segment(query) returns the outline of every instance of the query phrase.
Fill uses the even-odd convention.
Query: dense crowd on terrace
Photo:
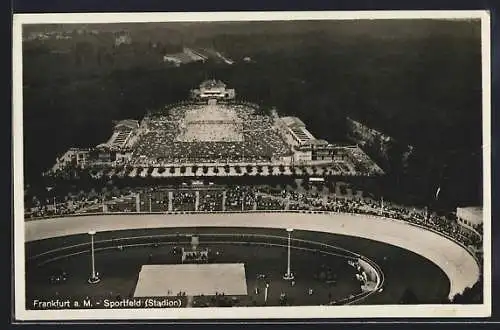
[[[256,201],[257,204],[256,207],[257,210],[282,210],[286,209],[284,207],[285,205],[283,201],[270,197],[266,196],[258,195]]]
[[[196,196],[195,192],[191,191],[175,191],[173,194],[173,199],[172,203],[174,212],[175,211],[195,211],[195,204]]]
[[[200,196],[200,203],[198,209],[200,211],[217,211],[222,210],[223,198],[223,192],[218,190],[214,190],[210,191],[203,191],[199,192]]]
[[[255,191],[251,187],[239,186],[234,186],[227,190],[226,191],[226,198],[225,209],[228,211],[236,211],[253,210],[256,203],[255,196]]]
[[[340,195],[321,193],[317,191],[301,191],[286,189],[277,189],[266,186],[229,186],[231,187],[199,188],[198,192],[194,189],[178,189],[170,188],[109,190],[104,193],[98,194],[94,191],[87,193],[81,192],[58,198],[48,198],[40,200],[35,197],[28,200],[25,204],[26,208],[25,217],[29,218],[80,213],[109,212],[164,212],[171,211],[176,212],[197,211],[204,212],[208,211],[289,210],[353,213],[388,217],[406,221],[413,224],[423,226],[437,231],[455,239],[467,246],[473,246],[480,249],[482,242],[482,238],[475,234],[463,231],[455,220],[433,214],[428,213],[419,209],[398,206],[364,197],[358,195],[349,197],[340,190]],[[171,199],[169,206],[169,195]]]
[[[180,104],[175,107],[166,109],[165,113],[147,117],[144,121],[145,125],[142,129],[138,140],[134,147],[132,164],[145,166],[184,162],[262,161],[269,161],[274,157],[279,157],[291,154],[291,150],[278,131],[273,125],[271,117],[258,115],[253,113],[254,109],[242,104],[225,104],[217,105],[229,113],[234,113],[238,118],[238,122],[235,122],[235,127],[240,127],[243,138],[232,141],[220,137],[220,141],[197,141],[190,135],[189,142],[185,142],[180,138],[189,123],[185,122],[186,112],[190,111],[203,110],[207,105],[185,104]],[[212,139],[217,140],[213,135],[220,134],[221,130],[216,128],[218,123],[211,124],[207,122],[204,130],[210,130],[210,126],[214,128],[213,132],[205,132],[205,136],[211,136]]]
[[[369,158],[361,149],[357,148],[346,148],[344,151],[347,158],[348,162],[354,166],[356,172],[363,173],[378,173],[381,171],[380,167]]]

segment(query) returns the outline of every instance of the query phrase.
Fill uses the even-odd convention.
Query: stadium
[[[279,117],[277,109],[264,109],[254,104],[237,100],[235,91],[219,81],[207,80],[191,91],[192,99],[149,112],[140,122],[132,119],[117,121],[110,139],[94,147],[69,149],[45,175],[47,185],[39,191],[32,187],[25,190],[26,309],[117,308],[211,307],[365,305],[482,303],[482,219],[482,212],[457,211],[457,222],[422,208],[396,205],[367,191],[369,185],[359,185],[360,179],[375,183],[385,172],[357,145],[335,144],[316,138],[298,117]],[[68,301],[82,303],[69,306]]]
[[[199,88],[191,90],[192,100],[171,104],[159,110],[147,114],[140,122],[131,119],[117,121],[110,139],[91,149],[71,148],[58,159],[50,172],[56,174],[69,165],[93,169],[92,176],[112,175],[133,177],[137,176],[168,177],[206,177],[256,175],[268,176],[277,175],[290,175],[306,171],[311,174],[340,176],[345,175],[383,175],[382,169],[376,164],[356,145],[337,145],[314,137],[298,117],[280,117],[275,109],[264,109],[255,104],[237,100],[234,89],[227,89],[224,83],[214,80],[207,80],[200,84]]]

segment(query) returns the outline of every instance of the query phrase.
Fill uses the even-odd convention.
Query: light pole
[[[383,215],[384,201],[383,197],[381,197],[381,201],[380,214]]]
[[[88,234],[90,235],[91,239],[91,266],[92,270],[91,275],[88,280],[88,283],[93,284],[100,282],[100,277],[99,279],[98,275],[95,270],[95,266],[94,247],[94,236],[96,233],[96,231],[89,231]]]
[[[101,194],[101,208],[103,212],[103,213],[107,212],[107,209],[105,205],[106,205],[105,202],[105,198],[104,194]]]
[[[284,276],[283,279],[286,280],[293,280],[294,278],[294,276],[292,272],[291,271],[290,259],[291,247],[291,235],[293,231],[293,229],[291,228],[287,228],[286,230],[288,233],[288,247],[287,266],[287,271]]]
[[[269,283],[266,283],[265,286],[264,299],[264,301],[267,305],[268,295]]]

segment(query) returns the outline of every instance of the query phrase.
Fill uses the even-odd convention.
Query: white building
[[[81,167],[85,166],[88,160],[89,156],[89,149],[74,148],[70,148],[61,156],[56,159],[56,162],[51,171],[56,171],[65,167],[71,164]]]
[[[458,207],[456,212],[458,224],[464,229],[469,231],[478,232],[478,228],[482,226],[483,222],[483,207]]]
[[[199,88],[192,90],[192,94],[194,98],[203,100],[214,99],[235,99],[235,89],[227,89],[225,84],[223,82],[215,80],[206,80],[200,84]]]
[[[180,66],[182,64],[182,60],[177,56],[173,55],[166,55],[163,57],[163,61],[166,62],[172,63],[176,66]]]

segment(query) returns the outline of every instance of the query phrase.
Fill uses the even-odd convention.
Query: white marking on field
[[[138,282],[135,290],[134,297],[156,297],[175,296],[180,292],[185,292],[187,296],[210,295],[222,294],[229,295],[247,295],[247,288],[244,263],[236,263],[234,264],[188,264],[166,265],[143,265],[139,274]]]

